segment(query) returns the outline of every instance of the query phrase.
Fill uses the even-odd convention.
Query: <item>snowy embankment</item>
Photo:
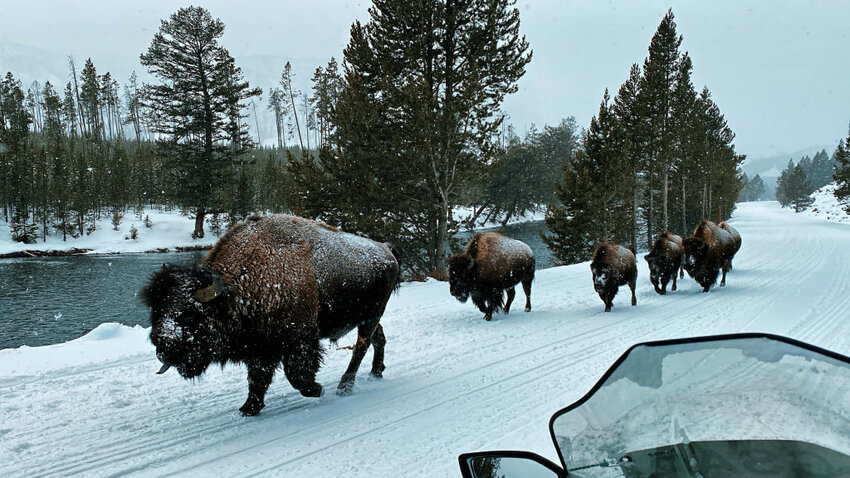
[[[178,210],[167,212],[146,208],[141,219],[130,213],[124,216],[116,231],[113,227],[111,218],[105,217],[97,222],[97,228],[93,233],[77,238],[69,237],[63,242],[61,235],[49,234],[45,242],[40,237],[35,244],[27,244],[11,241],[10,224],[0,220],[0,256],[25,251],[65,251],[73,249],[84,250],[99,254],[106,253],[119,253],[146,252],[167,249],[202,247],[212,246],[219,238],[211,233],[205,223],[205,238],[197,240],[191,238],[194,227],[194,220],[180,214]],[[543,221],[545,213],[545,208],[511,219],[508,224],[533,221]],[[473,214],[472,208],[457,208],[454,212],[454,219],[459,222],[467,221]],[[501,226],[497,221],[484,224],[478,224],[477,228],[493,228]],[[130,239],[130,230],[134,227],[137,231],[137,239]],[[144,219],[150,217],[151,227],[146,227]]]
[[[540,270],[533,286],[533,312],[518,310],[485,323],[470,302],[462,305],[449,296],[447,283],[431,282],[406,284],[391,298],[383,321],[387,338],[385,379],[373,381],[366,379],[371,353],[365,359],[353,395],[341,398],[332,393],[349,360],[350,351],[329,349],[318,379],[327,392],[321,399],[303,398],[279,375],[266,395],[267,406],[258,417],[243,418],[237,410],[247,395],[245,366],[211,367],[201,379],[187,382],[172,372],[157,377],[159,365],[143,330],[105,324],[82,339],[59,345],[0,351],[0,476],[331,476],[360,477],[409,476],[458,477],[457,454],[478,449],[527,449],[557,459],[546,428],[551,414],[582,396],[620,354],[635,342],[688,336],[751,331],[771,332],[795,338],[850,355],[850,248],[850,228],[781,209],[776,202],[742,203],[731,221],[743,236],[743,246],[727,279],[728,286],[704,294],[692,279],[682,279],[679,290],[660,297],[653,292],[644,260],[639,259],[638,306],[629,306],[629,294],[622,289],[608,314],[593,290],[588,263]],[[350,345],[355,339],[349,334],[339,345]]]
[[[73,248],[78,249],[89,250],[93,253],[115,253],[144,252],[168,248],[168,249],[211,246],[219,238],[210,232],[205,223],[205,238],[197,240],[191,238],[194,228],[194,220],[180,214],[178,210],[167,212],[146,208],[141,219],[130,213],[124,216],[116,231],[110,219],[105,217],[98,221],[96,230],[90,234],[75,238],[69,237],[64,242],[61,235],[48,235],[46,241],[42,241],[41,235],[35,244],[25,244],[12,241],[8,223],[0,220],[0,255],[28,250],[41,251],[65,251]],[[131,227],[137,229],[137,239],[129,239]],[[151,227],[145,227],[145,217],[150,217]]]
[[[836,184],[832,183],[817,190],[810,195],[813,200],[812,205],[801,213],[811,216],[818,217],[830,221],[850,224],[850,218],[845,209],[848,205],[846,201],[841,201],[835,197],[834,192],[836,188]]]

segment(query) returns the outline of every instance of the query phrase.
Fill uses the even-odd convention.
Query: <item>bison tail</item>
[[[397,274],[395,280],[393,290],[394,293],[398,293],[400,289],[403,282],[402,278],[401,267],[401,262],[400,255],[396,247],[391,243],[387,242],[383,244],[390,250],[398,265]]]

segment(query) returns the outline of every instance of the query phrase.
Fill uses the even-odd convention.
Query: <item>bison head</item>
[[[449,282],[451,295],[464,304],[468,299],[471,291],[474,287],[477,279],[478,269],[478,264],[476,260],[468,255],[464,254],[460,254],[449,257],[448,261],[449,269]]]
[[[656,289],[660,294],[659,282],[662,278],[676,272],[675,271],[676,267],[673,262],[668,256],[654,252],[648,253],[644,257],[648,264],[650,273],[650,280]]]
[[[613,268],[609,265],[605,263],[597,263],[595,262],[591,264],[591,269],[593,278],[594,290],[601,295],[614,274]]]
[[[695,237],[688,237],[683,240],[684,255],[682,267],[693,277],[700,273],[701,269],[705,268],[708,256],[709,247],[702,239]]]
[[[202,374],[212,361],[223,361],[223,337],[214,318],[215,310],[220,307],[221,299],[227,293],[226,288],[217,274],[207,268],[199,266],[185,267],[164,267],[155,273],[141,292],[141,299],[151,310],[151,327],[150,340],[156,348],[156,356],[164,364],[158,373],[163,373],[173,365],[184,378],[193,378]]]

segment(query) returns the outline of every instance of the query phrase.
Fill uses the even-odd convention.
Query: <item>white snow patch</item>
[[[167,212],[146,208],[140,219],[130,211],[124,216],[117,231],[113,230],[111,218],[106,216],[97,222],[97,229],[93,233],[76,238],[69,236],[64,242],[61,235],[49,234],[45,243],[39,234],[36,244],[25,244],[11,241],[10,224],[0,219],[0,254],[29,250],[67,250],[72,248],[83,249],[91,249],[93,253],[118,253],[143,252],[163,248],[173,249],[177,247],[210,246],[219,239],[205,227],[205,238],[196,240],[191,237],[194,227],[194,220],[180,214],[178,210]],[[137,240],[128,239],[131,227],[137,228]],[[145,227],[144,220],[146,216],[150,217],[152,228]]]

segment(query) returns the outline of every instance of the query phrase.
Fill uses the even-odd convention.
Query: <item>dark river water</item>
[[[102,323],[115,322],[131,326],[136,325],[149,326],[149,311],[138,299],[137,294],[152,273],[164,263],[186,265],[198,263],[206,252],[177,252],[161,254],[86,255],[59,257],[0,259],[0,349],[61,343],[84,335]],[[507,226],[502,233],[528,243],[535,255],[538,269],[553,266],[553,258],[537,233],[546,226],[542,221]],[[458,235],[464,241],[473,234],[464,232]]]

